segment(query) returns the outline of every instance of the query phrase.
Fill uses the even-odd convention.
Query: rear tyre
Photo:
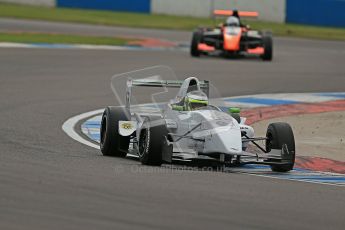
[[[262,40],[263,40],[264,54],[260,57],[265,61],[271,61],[273,58],[273,42],[272,35],[270,34],[264,34]]]
[[[158,120],[152,121],[146,120],[143,125],[143,127],[140,132],[138,147],[138,153],[140,160],[143,165],[160,166],[163,162],[162,158],[163,146],[165,142],[164,139],[168,134],[166,126],[163,120]]]
[[[195,57],[199,57],[201,53],[198,48],[199,43],[201,42],[202,36],[202,31],[200,30],[198,30],[194,32],[193,33],[191,44],[190,52],[191,56]]]
[[[291,127],[289,124],[281,122],[277,122],[279,123],[272,123],[268,126],[266,136],[267,137],[266,144],[266,151],[268,152],[272,150],[270,149],[282,149],[283,145],[286,144],[289,152],[293,153],[292,162],[286,164],[272,165],[271,166],[272,171],[279,172],[287,172],[293,169],[294,164],[295,160],[295,144],[294,135]],[[273,159],[269,160],[272,161],[276,161]]]
[[[128,151],[130,139],[130,137],[125,137],[120,135],[118,131],[119,129],[119,121],[124,120],[128,120],[126,113],[123,108],[109,106],[105,110],[102,116],[101,128],[100,133],[100,147],[101,151],[104,156],[108,156],[125,157]]]

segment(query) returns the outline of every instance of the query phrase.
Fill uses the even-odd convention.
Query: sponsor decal
[[[128,130],[133,128],[133,125],[130,123],[122,123],[121,126],[121,128],[126,129]]]

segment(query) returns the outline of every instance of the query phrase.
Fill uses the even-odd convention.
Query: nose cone
[[[219,127],[215,135],[212,135],[212,141],[216,146],[220,146],[217,152],[232,154],[238,154],[242,152],[242,147],[241,132],[239,127],[235,129],[236,128],[222,127],[221,126],[221,130]]]
[[[232,119],[234,120],[228,124],[229,125],[216,127],[211,130],[209,130],[209,136],[205,138],[204,152],[207,153],[216,153],[214,152],[229,154],[240,154],[242,151],[242,143],[240,127],[236,120]]]

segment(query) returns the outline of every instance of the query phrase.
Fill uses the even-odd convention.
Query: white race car
[[[171,163],[175,160],[181,161],[214,162],[226,165],[259,164],[270,165],[273,171],[284,172],[292,170],[295,162],[295,144],[293,132],[289,124],[285,123],[270,123],[265,137],[254,137],[254,128],[245,124],[246,118],[240,117],[238,108],[231,108],[227,111],[221,110],[218,106],[212,105],[209,99],[210,85],[209,81],[201,81],[194,77],[190,77],[183,80],[165,80],[167,74],[161,74],[171,71],[166,67],[159,66],[115,76],[112,80],[112,88],[119,100],[118,90],[124,86],[119,84],[121,78],[126,80],[125,106],[120,107],[110,106],[105,109],[102,118],[100,134],[100,147],[103,155],[110,156],[124,157],[129,153],[137,155],[142,163],[146,165],[160,165],[164,163]],[[164,88],[163,92],[167,92],[171,88],[179,88],[176,97],[168,103],[158,103],[149,105],[157,110],[142,111],[140,107],[131,105],[133,88],[137,87],[157,87]],[[258,142],[265,142],[265,148],[258,144]]]

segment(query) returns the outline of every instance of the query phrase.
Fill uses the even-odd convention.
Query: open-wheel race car
[[[238,57],[249,56],[254,56],[259,57],[266,61],[271,61],[273,57],[273,46],[272,33],[267,31],[259,31],[250,29],[250,27],[241,23],[241,17],[257,17],[259,13],[254,12],[231,10],[215,10],[214,13],[217,16],[227,16],[226,22],[214,28],[197,28],[193,33],[190,50],[191,56],[198,57],[201,55],[209,55],[207,54]]]
[[[273,171],[286,172],[293,169],[295,158],[295,144],[293,132],[289,124],[285,123],[272,123],[268,126],[266,136],[260,137],[255,137],[253,128],[245,124],[247,119],[240,116],[238,107],[227,110],[222,106],[212,104],[213,99],[209,99],[210,91],[210,82],[193,77],[189,77],[184,80],[166,80],[165,78],[174,75],[169,73],[171,69],[163,66],[158,66],[115,76],[112,80],[112,88],[117,97],[121,101],[119,91],[125,90],[124,101],[125,106],[110,106],[105,109],[102,118],[100,134],[100,148],[104,156],[111,156],[124,157],[130,153],[138,156],[142,164],[159,166],[163,163],[171,163],[175,161],[204,162],[224,164],[228,166],[250,164],[259,164],[270,165]],[[139,87],[146,89],[158,89],[161,95],[173,88],[178,89],[175,97],[167,103],[151,103],[144,106],[132,105],[131,101],[137,101],[131,94]],[[127,87],[123,87],[122,83],[126,83]],[[140,94],[142,98],[144,94]]]

